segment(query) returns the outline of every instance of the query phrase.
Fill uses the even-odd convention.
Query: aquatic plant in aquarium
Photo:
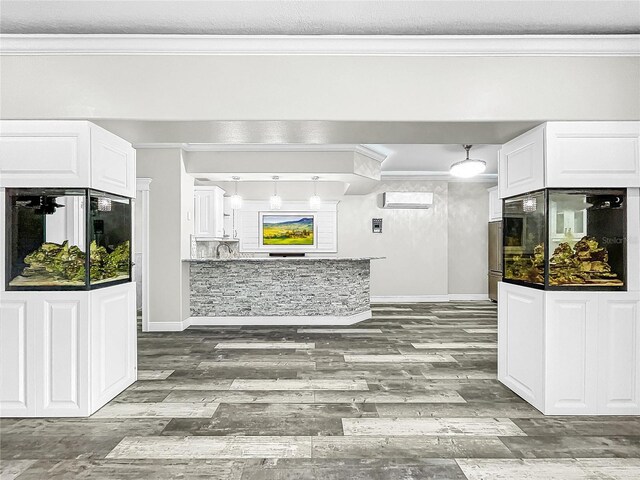
[[[580,289],[625,290],[626,283],[626,191],[622,189],[548,189],[506,199],[504,205],[504,281],[526,284],[551,289]]]
[[[87,289],[93,286],[130,281],[131,277],[131,201],[127,198],[87,189],[6,189],[6,266],[5,277],[7,290],[48,290]]]

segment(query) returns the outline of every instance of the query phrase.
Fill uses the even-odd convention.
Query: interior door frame
[[[135,265],[135,269],[140,269],[142,282],[141,290],[142,302],[141,300],[142,320],[142,332],[148,332],[149,330],[149,263],[149,199],[151,178],[136,178],[136,202],[139,202],[141,206],[141,214],[142,218],[135,218],[134,222],[140,222],[140,238],[134,238],[135,245],[134,254],[141,253],[141,260],[140,264]],[[138,247],[140,247],[137,253]]]

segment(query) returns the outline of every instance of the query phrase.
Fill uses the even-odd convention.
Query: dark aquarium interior
[[[63,290],[88,289],[94,287],[131,281],[131,201],[127,198],[87,189],[22,188],[6,190],[6,268],[5,277],[7,290]]]
[[[546,189],[506,199],[504,203],[504,280],[547,289],[557,289],[626,290],[626,191],[622,189]]]

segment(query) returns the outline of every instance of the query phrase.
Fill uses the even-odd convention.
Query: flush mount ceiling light
[[[240,209],[242,206],[242,198],[238,193],[238,182],[241,178],[237,176],[233,176],[232,179],[234,180],[235,184],[234,193],[230,198],[230,204],[232,209],[237,210],[235,209]]]
[[[463,145],[463,147],[466,151],[466,159],[451,165],[450,170],[450,174],[456,177],[465,178],[471,178],[484,172],[486,168],[486,162],[482,160],[474,159],[469,158],[469,152],[473,145]]]
[[[274,193],[270,198],[270,209],[273,210],[277,210],[281,209],[282,205],[282,198],[278,195],[277,188],[277,182],[280,178],[277,176],[273,176],[272,178],[274,182]]]
[[[317,182],[319,178],[318,176],[313,176],[312,179],[314,183],[314,193],[309,199],[309,203],[310,209],[315,210],[319,209],[321,205],[321,199],[317,194]]]

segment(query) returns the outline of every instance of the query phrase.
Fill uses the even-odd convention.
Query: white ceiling
[[[482,35],[533,34],[610,34],[640,33],[640,2],[636,0],[617,1],[611,0],[572,0],[470,1],[448,0],[444,1],[356,0],[337,1],[297,0],[282,1],[226,0],[193,1],[180,0],[141,1],[135,0],[2,0],[1,32],[7,34],[60,34],[208,34],[231,35]]]
[[[462,145],[452,144],[386,144],[382,145],[366,145],[370,148],[387,156],[382,165],[383,172],[423,172],[444,173],[448,172],[451,164],[465,159],[466,153]],[[470,158],[484,160],[487,164],[486,174],[497,174],[497,156],[500,145],[474,145],[470,151]]]

